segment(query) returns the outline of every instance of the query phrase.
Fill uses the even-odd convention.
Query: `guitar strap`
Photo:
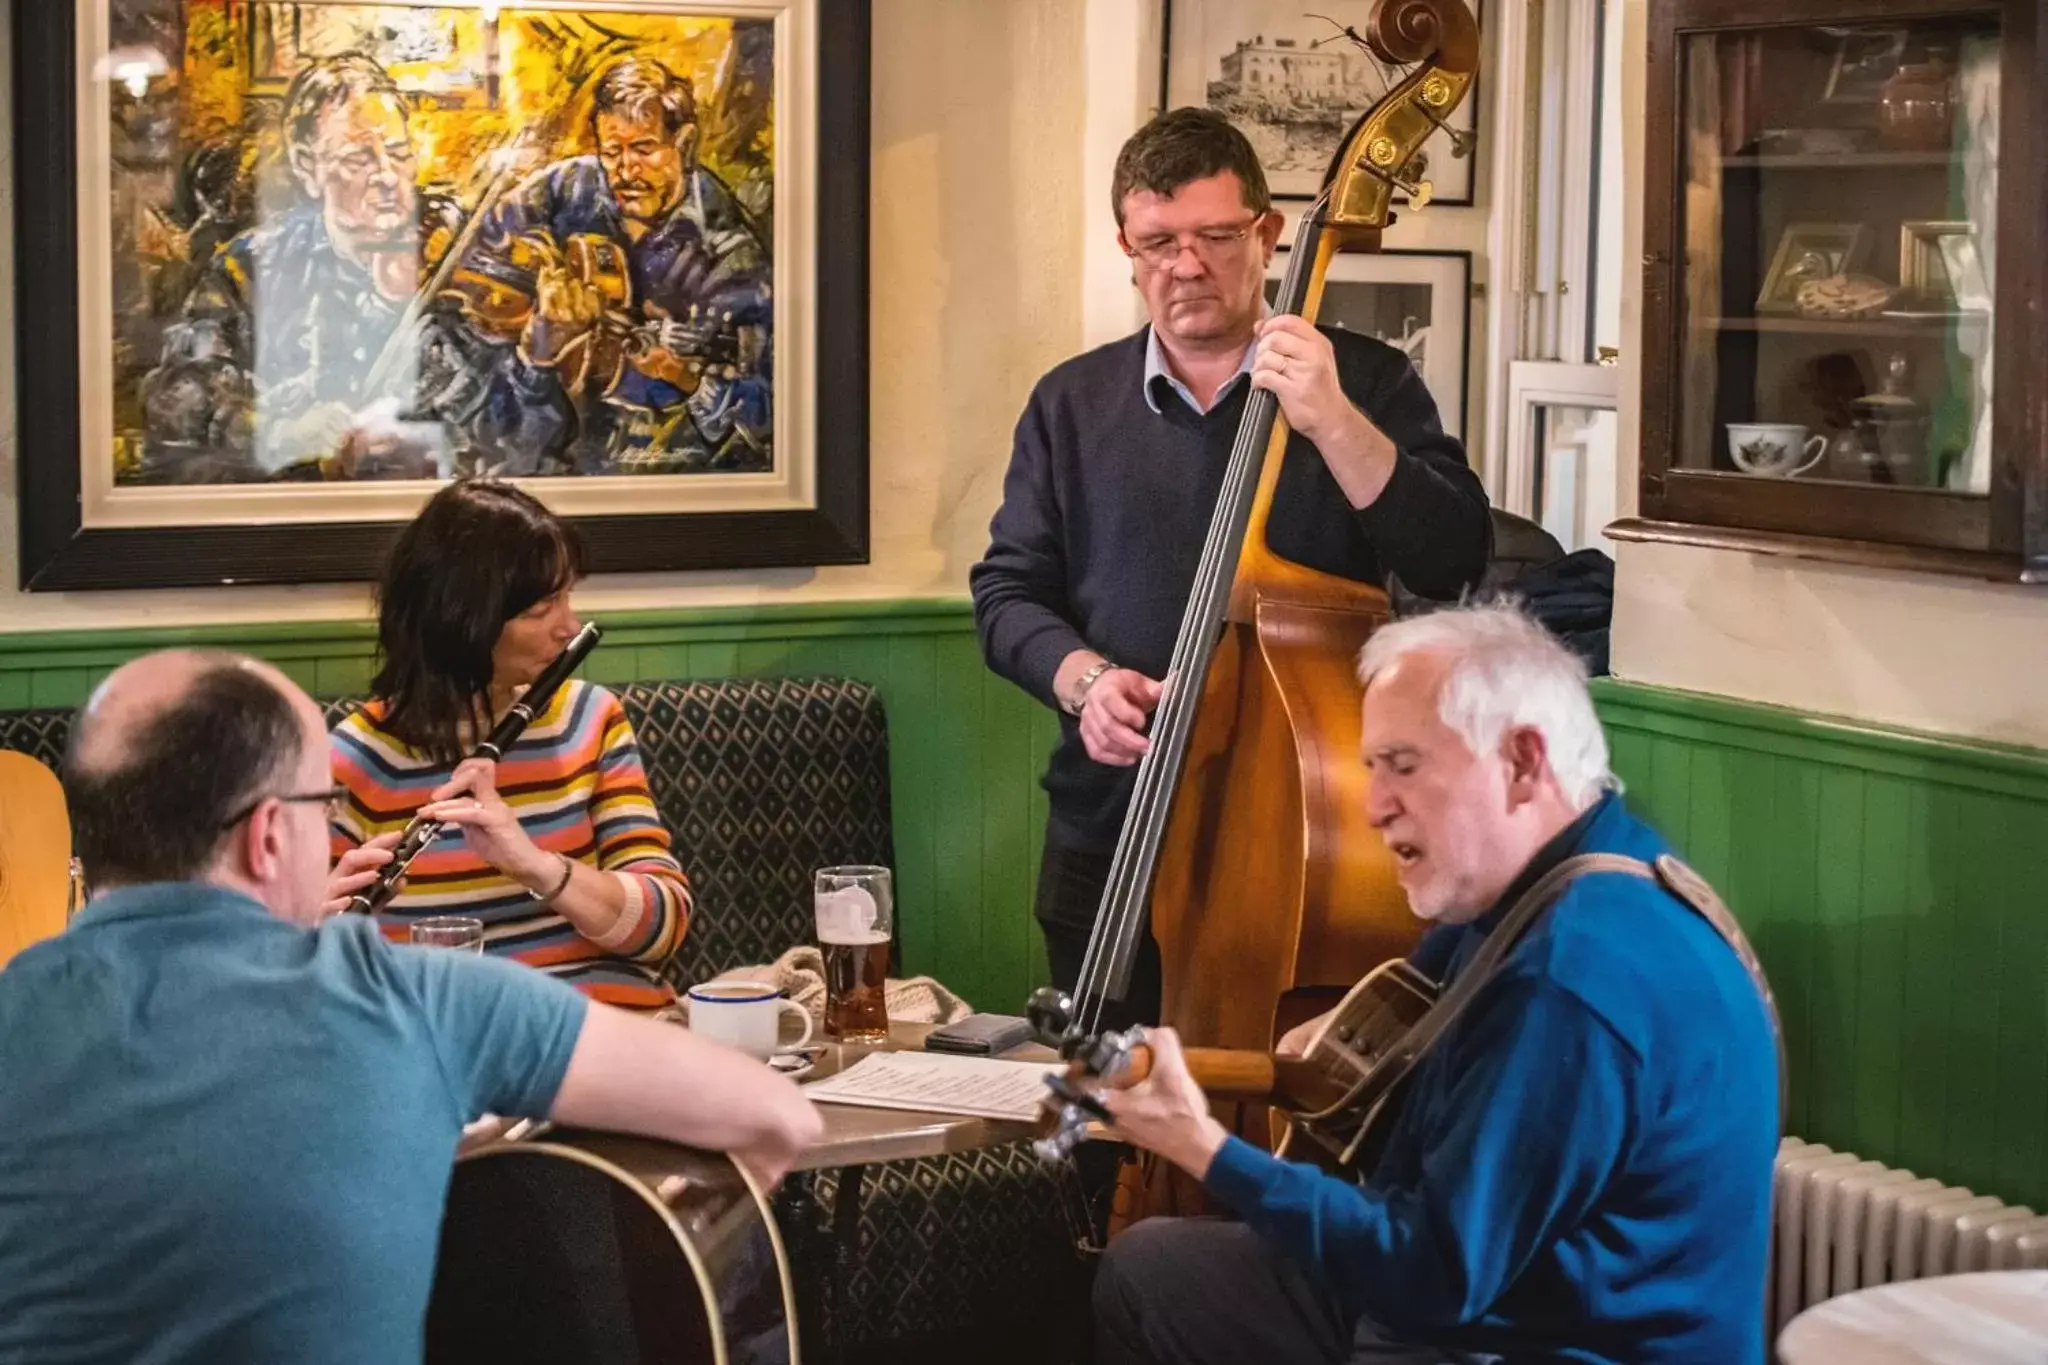
[[[1659,856],[1654,865],[1631,857],[1604,852],[1570,856],[1546,873],[1513,904],[1471,960],[1420,1021],[1392,1047],[1380,1064],[1392,1070],[1384,1095],[1411,1070],[1469,1006],[1527,930],[1583,874],[1618,873],[1652,881],[1703,918],[1730,947],[1750,977],[1763,1002],[1770,1022],[1779,1063],[1781,1128],[1786,1113],[1787,1099],[1784,1042],[1775,999],[1759,960],[1732,913],[1701,875],[1670,853]]]

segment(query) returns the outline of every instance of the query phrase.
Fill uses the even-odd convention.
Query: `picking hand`
[[[1280,1057],[1298,1059],[1306,1056],[1309,1044],[1317,1032],[1324,1027],[1335,1011],[1331,1010],[1287,1031],[1278,1042],[1275,1053]]]
[[[392,831],[373,838],[345,852],[333,864],[327,886],[327,897],[322,906],[322,916],[337,914],[345,910],[354,894],[375,882],[382,866],[391,860],[393,848],[402,836],[402,831]]]
[[[1279,314],[1266,318],[1257,328],[1257,348],[1251,376],[1253,386],[1274,392],[1290,427],[1318,445],[1364,417],[1342,390],[1337,372],[1334,348],[1328,338],[1304,319],[1292,314]]]
[[[1097,678],[1087,690],[1080,716],[1080,734],[1089,756],[1098,762],[1114,766],[1132,766],[1151,746],[1143,731],[1162,696],[1163,685],[1130,669],[1111,669]]]
[[[419,816],[463,827],[468,845],[477,856],[524,885],[536,888],[554,879],[558,871],[554,857],[538,847],[525,832],[516,814],[495,790],[495,761],[474,757],[457,765],[449,781],[435,790],[418,812]]]

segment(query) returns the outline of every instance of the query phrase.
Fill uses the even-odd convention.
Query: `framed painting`
[[[1221,111],[1246,135],[1258,155],[1275,199],[1314,199],[1348,128],[1402,77],[1345,36],[1345,27],[1364,33],[1376,0],[1322,0],[1310,6],[1295,0],[1166,0],[1161,107],[1201,106]],[[1423,144],[1424,173],[1433,184],[1433,204],[1458,206],[1474,203],[1474,156],[1454,157],[1450,133],[1439,130]],[[1448,121],[1450,127],[1476,139],[1482,74]],[[1484,0],[1466,0],[1482,28]]]
[[[395,532],[446,479],[513,478],[584,529],[596,572],[862,563],[868,555],[867,392],[869,0],[40,0],[13,6],[22,586],[42,590],[371,579]]]
[[[1384,250],[1377,252],[1341,252],[1330,257],[1317,323],[1370,335],[1405,353],[1433,396],[1445,431],[1463,440],[1467,415],[1472,254],[1465,251]],[[1288,256],[1277,251],[1268,272],[1267,298],[1275,298]]]

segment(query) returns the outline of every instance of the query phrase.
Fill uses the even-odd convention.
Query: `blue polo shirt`
[[[1373,1177],[1357,1186],[1229,1140],[1210,1167],[1207,1189],[1323,1280],[1348,1308],[1408,1341],[1522,1361],[1760,1364],[1773,1162],[1779,1135],[1777,1055],[1767,1010],[1740,962],[1709,924],[1655,883],[1625,873],[1581,875],[1521,939],[1463,1015],[1417,1066]],[[1668,846],[1610,794],[1542,851],[1501,903],[1475,922],[1434,928],[1414,954],[1425,971],[1454,981],[1526,885],[1571,853],[1613,852],[1652,862]]]
[[[579,993],[529,968],[473,955],[387,944],[368,922],[350,917],[310,931],[277,919],[248,897],[200,884],[162,884],[118,890],[92,900],[61,936],[31,947],[0,973],[0,1362],[363,1365],[418,1361],[450,1165],[462,1125],[482,1112],[543,1116],[554,1102],[587,1008]]]

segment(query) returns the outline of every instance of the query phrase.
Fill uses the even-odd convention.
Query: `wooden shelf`
[[[1761,530],[1752,530],[1630,517],[1607,526],[1603,533],[1612,540],[1631,543],[1671,544],[1787,557],[1869,568],[1943,574],[2007,583],[2039,583],[2015,556],[1911,546]]]
[[[1719,164],[1726,169],[1750,168],[1780,170],[1831,170],[1949,168],[1960,164],[1960,159],[1950,152],[1878,152],[1874,153],[1810,154],[1763,154],[1727,156],[1720,158]]]
[[[1959,327],[1977,327],[1986,324],[1990,315],[1981,313],[1962,313],[1939,318],[1873,318],[1837,320],[1788,316],[1772,317],[1699,318],[1692,324],[1695,331],[1739,332],[1798,335],[1889,337],[1940,337]]]

